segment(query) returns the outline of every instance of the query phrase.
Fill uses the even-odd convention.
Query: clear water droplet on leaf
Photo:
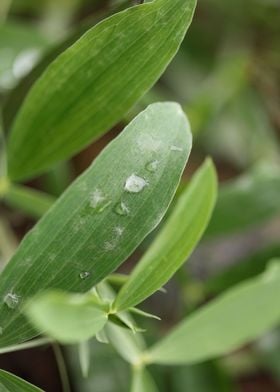
[[[146,166],[146,170],[152,173],[156,172],[158,168],[159,164],[159,161],[157,160],[156,160],[149,162]]]
[[[90,272],[86,271],[84,271],[79,274],[80,279],[84,280],[88,278],[90,276]]]
[[[5,304],[11,309],[15,309],[19,304],[20,300],[20,297],[16,294],[11,292],[7,294],[4,299]]]
[[[129,213],[130,212],[128,206],[123,202],[121,202],[117,204],[115,208],[115,212],[119,215],[123,216],[127,216]]]
[[[183,150],[183,148],[173,145],[170,147],[171,152],[172,151],[177,152],[182,152]]]
[[[129,177],[128,177],[125,183],[125,190],[130,193],[138,193],[142,191],[148,184],[148,182],[144,179],[134,174],[133,174]]]
[[[97,213],[100,213],[104,211],[111,203],[111,201],[105,196],[101,190],[97,189],[90,193],[90,207],[94,209]]]

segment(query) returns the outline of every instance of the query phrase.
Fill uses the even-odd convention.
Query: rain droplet
[[[79,274],[80,279],[84,280],[88,278],[90,276],[90,272],[86,271],[84,271]]]
[[[13,293],[9,293],[5,296],[4,300],[5,304],[11,309],[15,309],[18,305],[20,301],[20,297],[17,294]]]
[[[146,166],[146,170],[152,173],[157,171],[159,163],[159,161],[157,160],[156,160],[149,162]]]
[[[123,234],[124,230],[124,228],[120,226],[118,226],[114,228],[114,231],[117,236],[118,237],[119,237]]]
[[[115,246],[115,243],[111,242],[105,242],[104,246],[104,250],[106,251],[110,251],[114,250]]]
[[[172,151],[178,152],[182,152],[183,150],[183,148],[173,145],[170,147],[171,152]]]
[[[134,174],[131,175],[131,176],[127,178],[125,185],[125,190],[130,193],[138,193],[142,191],[144,187],[148,185],[147,181],[144,179]]]
[[[97,211],[96,212],[100,213],[104,211],[111,203],[111,201],[107,199],[107,198],[103,193],[101,190],[97,189],[90,194],[90,207]]]
[[[129,213],[130,212],[128,207],[124,202],[120,202],[120,203],[116,205],[115,210],[115,212],[119,215],[123,216],[127,216]]]

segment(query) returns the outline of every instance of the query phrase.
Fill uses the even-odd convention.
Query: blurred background
[[[107,143],[117,135],[131,118],[153,101],[174,100],[181,103],[190,119],[194,136],[194,148],[179,191],[188,183],[188,179],[207,155],[211,155],[217,167],[220,181],[219,199],[212,220],[199,247],[185,266],[166,287],[168,294],[158,293],[144,303],[143,308],[162,317],[163,322],[147,321],[147,341],[154,342],[183,317],[234,285],[263,271],[269,259],[280,256],[280,160],[279,149],[280,127],[280,0],[200,0],[192,25],[178,54],[156,86],[127,114],[126,118],[104,137],[71,160],[54,167],[50,172],[27,185],[58,197],[72,180],[86,168]],[[117,10],[133,5],[134,1],[78,0],[0,0],[0,106],[3,127],[7,133],[13,118],[30,87],[51,61],[94,24]],[[276,329],[242,349],[214,361],[187,367],[155,367],[151,369],[161,392],[215,392],[220,391],[269,392],[280,391],[280,330]],[[85,379],[81,375],[76,348],[49,347],[0,355],[0,368],[13,372],[47,391],[62,392],[61,379],[66,370],[73,392],[127,392],[130,378],[129,368],[110,346],[93,341],[91,347],[92,358],[89,378]],[[0,261],[2,268],[24,235],[35,224],[35,219],[14,206],[0,205]],[[128,273],[156,234],[152,233],[122,267],[121,272]]]

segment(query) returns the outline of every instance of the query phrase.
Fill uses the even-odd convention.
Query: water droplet
[[[86,271],[84,271],[79,274],[80,279],[84,280],[88,278],[90,276],[90,272]]]
[[[130,193],[138,193],[142,191],[144,187],[148,185],[147,181],[144,179],[134,174],[131,175],[131,176],[127,178],[125,185],[125,190]]]
[[[152,173],[157,171],[159,165],[159,161],[157,160],[156,160],[149,162],[146,166],[146,170],[148,170],[149,172],[153,172]]]
[[[170,147],[171,152],[172,151],[178,152],[182,152],[183,150],[183,148],[173,145]]]
[[[20,301],[20,297],[16,294],[11,292],[7,294],[4,299],[5,304],[11,309],[15,309],[18,305]]]
[[[3,329],[0,325],[0,335],[4,334],[3,333]]]
[[[116,233],[117,237],[119,237],[123,234],[124,230],[124,228],[120,226],[118,226],[114,228],[114,232]]]
[[[120,203],[116,205],[115,210],[115,212],[119,215],[123,216],[127,216],[129,213],[130,212],[128,207],[124,202],[120,202]]]
[[[115,246],[115,243],[111,242],[105,242],[104,245],[104,250],[106,251],[110,251],[114,250]]]
[[[48,260],[50,261],[54,261],[56,259],[56,255],[53,253],[52,253],[48,255]]]
[[[104,211],[111,203],[111,201],[107,199],[107,198],[103,193],[101,190],[97,189],[90,194],[90,207],[97,211],[96,212],[100,213]]]

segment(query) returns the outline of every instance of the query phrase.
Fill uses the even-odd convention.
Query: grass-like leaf
[[[190,184],[180,197],[172,213],[159,235],[134,270],[130,278],[120,291],[115,303],[114,308],[119,311],[136,305],[152,294],[164,285],[187,259],[200,239],[208,223],[216,201],[217,183],[215,168],[210,160],[207,160],[193,178]]]
[[[157,80],[176,53],[190,23],[195,9],[196,0],[155,0],[151,3],[130,8],[105,20],[94,27],[53,62],[31,90],[16,118],[8,143],[8,167],[9,177],[14,180],[26,179],[44,171],[53,164],[72,155],[100,136],[121,119],[128,110]]]
[[[17,392],[15,391],[22,392],[43,392],[42,390],[21,379],[18,377],[3,370],[0,370],[0,391],[3,392]]]
[[[108,320],[107,311],[98,304],[92,294],[78,295],[69,294],[62,292],[51,292],[40,294],[29,302],[26,307],[25,311],[29,318],[36,327],[39,332],[43,332],[49,336],[63,343],[76,343],[84,341],[96,335],[96,333],[102,329]]]
[[[268,269],[264,274],[237,286],[213,302],[194,313],[180,324],[168,335],[148,351],[148,362],[166,364],[189,364],[204,361],[225,354],[258,337],[263,333],[277,324],[280,320],[280,310],[279,303],[275,299],[280,297],[280,259],[273,261]]]
[[[53,288],[68,291],[85,292],[119,266],[132,252],[150,231],[158,225],[166,211],[179,183],[181,175],[190,152],[192,140],[188,122],[179,105],[172,103],[161,103],[152,105],[138,116],[100,155],[86,172],[75,181],[22,242],[16,253],[2,273],[1,277],[0,294],[1,302],[0,307],[2,334],[0,338],[0,347],[22,342],[36,334],[26,322],[20,312],[21,304],[44,289]]]

